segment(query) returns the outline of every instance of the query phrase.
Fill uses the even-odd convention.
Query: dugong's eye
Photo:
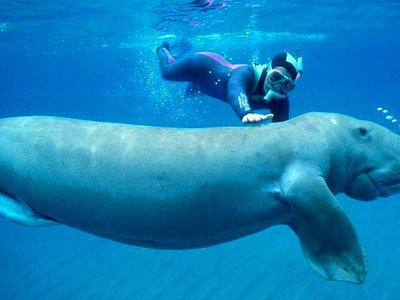
[[[354,136],[356,139],[360,139],[364,141],[368,141],[371,137],[370,132],[371,134],[371,132],[370,128],[362,126],[357,127],[352,130],[354,130],[353,132]]]
[[[360,127],[359,130],[359,132],[361,136],[365,136],[368,132],[368,130],[364,127]]]

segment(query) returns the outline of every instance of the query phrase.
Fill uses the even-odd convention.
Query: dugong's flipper
[[[285,198],[290,205],[295,216],[295,231],[299,238],[304,254],[313,268],[321,275],[330,280],[345,281],[360,284],[364,282],[367,271],[366,257],[363,249],[358,240],[355,230],[334,196],[329,189],[324,179],[315,172],[311,172],[303,169],[300,171],[294,168],[286,175],[285,182]]]
[[[32,226],[41,226],[54,225],[58,224],[58,223],[46,217],[40,215],[35,212],[23,201],[12,197],[4,193],[0,192],[0,215],[14,222],[25,225]]]

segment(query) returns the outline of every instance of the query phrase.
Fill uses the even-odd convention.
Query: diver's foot
[[[187,39],[181,38],[180,39],[176,39],[171,41],[171,42],[164,41],[156,50],[157,54],[160,49],[164,48],[169,52],[171,56],[175,58],[179,58],[190,52],[193,48],[193,46]]]
[[[168,45],[168,50],[174,58],[179,58],[190,52],[193,48],[193,45],[185,38],[179,38],[175,40],[174,40],[169,43],[167,43]]]
[[[167,41],[163,41],[161,45],[156,48],[156,52],[157,54],[159,50],[163,48],[167,49],[168,50],[170,49],[170,45]]]

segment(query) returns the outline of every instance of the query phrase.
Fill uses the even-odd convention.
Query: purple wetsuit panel
[[[243,64],[232,64],[228,62],[221,56],[215,53],[209,52],[197,52],[197,54],[204,55],[208,57],[209,57],[217,62],[221,65],[231,69],[235,69],[242,66],[246,66]]]

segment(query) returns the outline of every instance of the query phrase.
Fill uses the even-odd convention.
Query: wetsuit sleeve
[[[227,99],[228,102],[231,106],[240,119],[245,115],[252,112],[249,102],[248,95],[252,86],[254,79],[254,70],[249,66],[244,66],[236,69],[232,72],[231,77],[228,84]]]
[[[269,108],[270,110],[274,115],[272,122],[280,122],[285,121],[289,119],[289,114],[290,104],[289,99],[290,98],[287,97],[280,99],[271,99],[269,102]]]

